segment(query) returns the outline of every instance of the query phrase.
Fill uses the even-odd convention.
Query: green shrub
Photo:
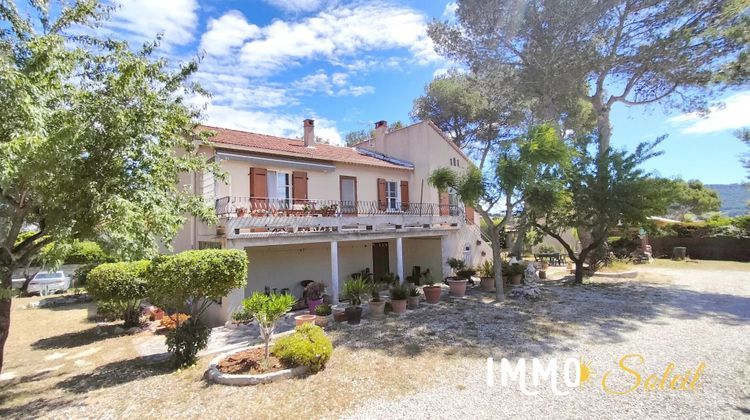
[[[313,324],[304,324],[296,328],[296,331],[290,335],[279,339],[275,344],[272,351],[275,356],[286,363],[292,366],[306,366],[314,373],[322,369],[331,357],[333,350],[333,346],[330,340],[323,331],[323,329]]]
[[[332,311],[332,308],[330,304],[322,304],[318,306],[317,306],[315,311],[317,316],[327,316],[331,315]]]
[[[119,308],[120,318],[124,320],[127,327],[140,325],[140,304],[147,294],[147,287],[144,275],[149,265],[149,261],[133,262],[105,263],[94,268],[87,274],[87,290],[96,300],[109,302]]]
[[[96,304],[97,309],[96,313],[96,317],[101,320],[106,321],[114,321],[122,318],[122,308],[118,305],[112,302],[108,301],[97,301]]]
[[[232,313],[232,320],[236,322],[241,323],[251,322],[254,318],[252,313],[245,308],[241,307]]]
[[[179,367],[194,363],[196,353],[205,347],[211,330],[201,324],[201,316],[213,301],[217,301],[226,296],[234,289],[245,286],[247,275],[247,257],[245,252],[241,250],[208,249],[188,251],[173,255],[160,256],[153,259],[146,273],[150,302],[163,307],[171,308],[189,313],[191,318],[171,333],[172,338],[168,338],[168,346],[175,362]]]
[[[97,263],[114,262],[115,259],[102,250],[102,249],[97,243],[88,241],[76,241],[71,246],[70,250],[66,254],[64,264],[86,264]]]
[[[407,285],[394,285],[390,290],[391,300],[406,300],[409,292]]]
[[[73,274],[75,287],[79,288],[87,286],[88,280],[88,276],[91,270],[97,267],[100,263],[89,263],[91,264],[86,264],[79,267],[75,270]]]
[[[167,332],[166,337],[166,343],[168,350],[172,355],[172,361],[176,367],[186,367],[192,365],[196,362],[198,352],[202,349],[206,347],[211,329],[190,318],[174,329]]]

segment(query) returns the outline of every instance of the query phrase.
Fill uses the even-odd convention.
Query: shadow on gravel
[[[404,317],[389,315],[383,320],[364,319],[361,326],[349,326],[344,323],[332,326],[334,345],[383,351],[396,356],[414,356],[427,352],[442,352],[447,355],[486,357],[538,357],[559,350],[568,350],[568,344],[578,342],[583,339],[598,343],[615,343],[624,341],[624,334],[638,329],[641,323],[663,324],[665,318],[688,319],[710,318],[717,323],[732,326],[746,325],[750,320],[750,297],[695,291],[671,285],[660,285],[628,280],[619,280],[564,287],[560,281],[542,282],[543,298],[537,301],[506,299],[505,303],[498,305],[492,301],[493,294],[473,289],[461,300],[444,296],[440,304],[428,305],[423,302],[418,310],[408,310]]]
[[[55,387],[79,394],[103,388],[109,388],[133,381],[153,376],[165,375],[174,371],[169,362],[150,363],[138,358],[114,362],[100,366],[89,373],[81,374],[70,377],[58,383]]]
[[[77,402],[73,399],[61,397],[51,397],[49,398],[39,398],[28,402],[22,405],[11,408],[0,408],[0,418],[7,419],[25,419],[45,417],[52,415],[52,413],[63,408],[75,405]],[[78,404],[82,404],[79,400]]]
[[[39,350],[44,350],[62,348],[73,348],[88,345],[112,337],[110,330],[108,334],[100,334],[101,329],[97,327],[94,327],[83,330],[59,335],[41,339],[31,344],[31,348]],[[113,330],[116,326],[113,326],[109,329]]]

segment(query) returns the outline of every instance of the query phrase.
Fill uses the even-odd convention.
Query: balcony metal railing
[[[383,215],[434,216],[462,216],[464,212],[463,206],[453,205],[445,205],[430,203],[403,203],[399,202],[359,201],[313,200],[258,198],[228,196],[216,199],[216,216],[229,218],[236,217],[351,217]]]

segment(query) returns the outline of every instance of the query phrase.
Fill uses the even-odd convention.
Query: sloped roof
[[[406,166],[361,153],[354,148],[317,143],[312,147],[306,147],[302,140],[292,139],[262,134],[217,127],[202,125],[197,130],[206,131],[211,131],[216,134],[208,140],[218,146],[238,150],[251,151],[271,155],[294,157],[314,160],[329,161],[371,166],[407,170],[411,170],[412,166]]]

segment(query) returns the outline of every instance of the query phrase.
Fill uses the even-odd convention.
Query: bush
[[[211,330],[201,324],[201,316],[211,303],[228,295],[231,290],[245,286],[247,275],[247,257],[245,252],[241,250],[208,249],[188,251],[173,255],[160,256],[153,259],[146,274],[150,301],[162,307],[175,308],[189,313],[192,318],[168,334],[168,346],[176,365],[181,366],[192,364],[198,351],[205,347]]]
[[[232,321],[239,323],[244,323],[251,322],[254,318],[251,312],[244,307],[240,307],[239,309],[232,313]]]
[[[184,322],[178,327],[167,332],[166,337],[166,343],[168,350],[172,355],[172,361],[176,367],[184,367],[192,365],[196,362],[198,352],[202,349],[206,347],[210,333],[210,329],[206,326],[202,325],[191,318]]]
[[[390,290],[391,300],[406,300],[409,292],[407,285],[394,285]]]
[[[318,306],[317,306],[315,311],[317,316],[327,316],[331,315],[332,311],[332,308],[330,304],[322,304]]]
[[[114,321],[122,318],[122,308],[118,305],[108,301],[97,301],[96,304],[97,310],[96,315],[98,319],[105,321]]]
[[[73,274],[75,287],[79,288],[87,286],[88,280],[88,276],[91,270],[97,267],[100,263],[89,263],[91,264],[86,264],[79,267],[75,270]]]
[[[97,243],[88,241],[77,241],[72,244],[70,250],[66,254],[64,264],[84,264],[114,262],[115,259],[103,251],[101,247]]]
[[[324,333],[323,329],[313,324],[304,324],[296,328],[296,331],[290,335],[279,339],[275,344],[272,351],[275,356],[287,364],[294,366],[306,366],[314,373],[319,371],[323,368],[330,358],[333,351],[333,346],[330,340]]]
[[[120,318],[124,320],[126,327],[140,325],[140,304],[147,294],[146,282],[143,277],[149,265],[149,261],[139,261],[137,262],[105,263],[94,268],[87,274],[87,290],[96,300],[109,302],[119,308]]]

